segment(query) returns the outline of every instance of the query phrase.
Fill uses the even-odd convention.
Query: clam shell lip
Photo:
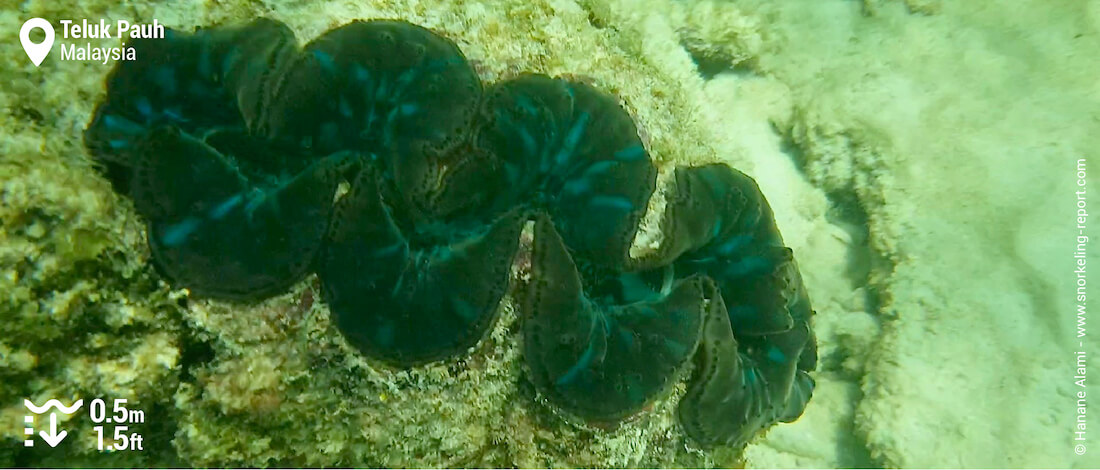
[[[686,436],[701,447],[741,446],[772,424],[796,420],[812,395],[816,345],[811,326],[812,308],[790,249],[784,246],[769,205],[751,178],[723,163],[676,169],[663,214],[660,246],[645,259],[630,259],[629,250],[656,185],[657,172],[630,114],[597,84],[528,73],[486,87],[455,43],[425,28],[399,20],[353,21],[299,47],[292,31],[279,21],[260,19],[242,26],[215,27],[132,43],[143,60],[118,63],[107,78],[107,95],[96,107],[83,140],[117,190],[131,197],[146,222],[153,265],[174,285],[211,298],[250,301],[281,293],[310,273],[318,273],[337,330],[363,355],[401,369],[466,355],[490,329],[505,293],[513,292],[522,317],[523,351],[527,381],[556,408],[594,424],[612,426],[645,410],[686,376],[687,388],[676,413]],[[535,227],[525,277],[512,279],[522,228],[533,219]]]

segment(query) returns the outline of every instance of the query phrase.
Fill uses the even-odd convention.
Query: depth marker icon
[[[32,426],[34,421],[34,415],[40,415],[46,412],[51,408],[58,408],[56,412],[51,412],[49,418],[50,426],[48,431],[40,431],[39,436],[51,447],[55,447],[68,435],[66,430],[57,431],[57,412],[65,414],[70,415],[79,409],[83,403],[82,399],[77,400],[73,405],[66,407],[58,399],[51,399],[41,406],[37,406],[28,399],[24,399],[24,403],[27,408],[33,414],[24,416],[25,428],[23,432],[29,436],[24,442],[25,447],[32,447],[34,444],[33,438],[34,430]]]

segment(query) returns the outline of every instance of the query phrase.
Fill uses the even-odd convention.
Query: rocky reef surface
[[[759,428],[800,415],[814,383],[796,366],[812,370],[817,351],[798,360],[809,335],[809,304],[792,259],[753,180],[723,164],[676,171],[647,256],[627,255],[658,176],[648,153],[661,151],[648,127],[639,132],[617,98],[587,83],[604,83],[591,66],[570,70],[584,82],[484,69],[483,76],[518,77],[492,86],[466,152],[458,152],[483,86],[454,44],[428,30],[399,21],[353,22],[321,36],[297,56],[294,33],[279,21],[261,20],[236,28],[207,28],[192,36],[170,28],[168,39],[129,43],[152,61],[112,72],[83,138],[90,157],[69,155],[86,168],[96,168],[122,198],[122,221],[99,217],[102,245],[84,245],[95,273],[65,271],[77,284],[113,280],[127,290],[101,305],[136,304],[156,316],[101,325],[90,298],[75,293],[85,325],[58,335],[58,365],[39,363],[47,338],[15,344],[9,357],[26,359],[10,378],[27,386],[10,397],[123,396],[148,412],[150,451],[139,454],[93,452],[87,423],[72,419],[74,441],[66,457],[133,465],[165,463],[264,465],[672,465],[734,460]],[[61,380],[34,381],[54,366],[68,375],[81,366],[63,362],[84,335],[98,333],[101,354],[138,355],[116,339],[124,333],[159,342],[140,351],[155,352],[159,374],[132,370],[119,377],[99,377],[105,358],[89,359],[91,380],[150,381],[145,389],[109,389]],[[11,280],[29,292],[11,303],[57,322],[64,308],[38,302],[50,288],[26,289],[28,267],[14,271]],[[524,287],[501,302],[514,256],[529,257]],[[507,209],[519,203],[537,216],[523,254],[514,254],[525,217]],[[49,461],[51,454],[29,449],[10,456],[14,463]],[[351,17],[426,17],[399,10],[368,11]],[[341,174],[355,174],[340,202],[330,209]],[[698,345],[701,352],[692,383],[683,382]],[[526,353],[517,349],[517,317],[535,315],[521,323]],[[384,61],[393,47],[397,60],[416,59],[408,66]],[[5,193],[27,196],[14,178]],[[604,336],[592,336],[585,324],[604,325]],[[121,273],[97,265],[126,261]],[[385,271],[412,262],[412,274]],[[706,412],[713,404],[729,402],[724,413]],[[444,160],[467,152],[480,160]],[[326,73],[337,85],[314,86]],[[740,352],[729,324],[743,336]],[[379,47],[348,48],[365,40]],[[12,337],[27,325],[12,323]],[[266,99],[277,86],[280,100]]]

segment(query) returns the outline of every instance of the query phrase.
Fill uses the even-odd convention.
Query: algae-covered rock
[[[316,277],[306,277],[281,295],[250,302],[204,299],[204,289],[173,291],[161,280],[184,277],[152,268],[143,220],[145,209],[113,194],[108,168],[98,167],[80,145],[81,132],[104,93],[109,65],[51,59],[34,69],[20,55],[4,52],[12,89],[4,91],[3,207],[0,243],[6,298],[0,362],[0,378],[20,386],[0,391],[5,422],[18,422],[24,411],[20,399],[125,398],[146,412],[146,422],[133,428],[145,436],[144,453],[97,451],[89,420],[77,414],[64,422],[73,435],[57,453],[38,447],[0,454],[0,463],[15,465],[378,466],[706,466],[737,464],[737,451],[725,447],[704,453],[680,430],[675,410],[687,387],[663,375],[653,394],[630,408],[645,408],[625,422],[607,426],[588,425],[558,411],[528,379],[520,345],[519,301],[506,294],[490,332],[465,355],[403,370],[365,356],[341,335]],[[570,2],[502,0],[487,2],[392,2],[372,4],[232,1],[215,4],[142,4],[129,11],[92,3],[70,9],[28,2],[17,15],[5,14],[0,25],[13,32],[24,18],[39,16],[55,21],[75,17],[159,21],[184,32],[203,25],[241,23],[262,15],[286,22],[303,42],[355,19],[385,18],[411,21],[457,43],[483,80],[491,84],[525,72],[571,76],[622,100],[621,114],[629,114],[655,164],[717,161],[714,130],[700,120],[701,81],[677,41],[644,44],[636,24],[620,33],[608,20],[620,14]],[[721,51],[735,63],[756,52],[752,21],[744,21],[741,33],[721,33],[702,23],[707,9],[692,12],[694,26],[668,27],[668,31],[698,31],[707,38],[746,37],[742,52]],[[530,276],[530,253],[520,249],[514,278]],[[221,219],[221,202],[204,201],[207,220]],[[2,437],[15,448],[24,437],[18,424]],[[200,262],[186,273],[193,278],[204,275]],[[221,288],[213,278],[203,280],[207,292]],[[142,176],[148,188],[164,179]],[[153,226],[161,245],[173,243]],[[301,268],[285,279],[300,279]],[[235,167],[220,163],[223,174]],[[212,150],[207,160],[221,162]]]
[[[0,465],[165,465],[173,462],[166,439],[174,430],[171,401],[179,379],[186,341],[178,299],[143,262],[144,248],[129,205],[114,195],[109,184],[91,169],[75,139],[56,136],[61,131],[43,122],[29,122],[10,114],[3,117],[4,137],[0,167],[0,200],[0,292],[4,293],[0,302],[0,380],[6,385],[0,389],[3,448]],[[148,453],[117,454],[109,458],[88,450],[96,448],[92,427],[83,412],[60,420],[72,437],[55,453],[41,444],[34,448],[23,448],[24,398],[40,405],[53,397],[68,404],[77,399],[96,399],[127,398],[132,406],[145,410],[147,424],[138,428],[150,436]],[[8,105],[20,106],[5,92]],[[36,422],[44,425],[47,415],[40,415]]]

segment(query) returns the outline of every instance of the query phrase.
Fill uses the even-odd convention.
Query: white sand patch
[[[829,369],[804,418],[793,425],[778,427],[748,453],[750,466],[857,465],[841,448],[849,437],[837,434],[833,450],[819,442],[813,432],[844,433],[849,407],[836,399],[846,394],[855,402],[855,438],[875,465],[898,466],[1063,467],[1100,465],[1096,451],[1079,459],[1073,455],[1072,351],[1080,347],[1074,333],[1072,277],[1074,164],[1077,158],[1094,156],[1100,145],[1100,59],[1100,2],[913,2],[837,1],[738,2],[744,13],[769,20],[760,24],[764,43],[749,73],[715,79],[707,86],[726,121],[721,124],[742,153],[730,159],[756,178],[775,209],[780,226],[799,259],[819,313],[819,335],[829,336],[839,322],[831,304],[844,283],[820,277],[830,272],[821,259],[842,263],[837,254],[847,248],[865,249],[857,233],[852,239],[842,219],[832,227],[822,218],[821,192],[806,187],[807,180],[835,195],[854,196],[869,216],[869,245],[877,258],[867,279],[881,292],[883,333],[869,353],[859,395],[832,381]],[[769,124],[791,137],[805,162],[805,177],[792,167]],[[827,344],[838,337],[822,339],[824,353],[844,346]],[[803,446],[789,445],[794,433],[801,433]],[[835,243],[821,234],[840,230]],[[1084,344],[1100,355],[1096,342]]]

